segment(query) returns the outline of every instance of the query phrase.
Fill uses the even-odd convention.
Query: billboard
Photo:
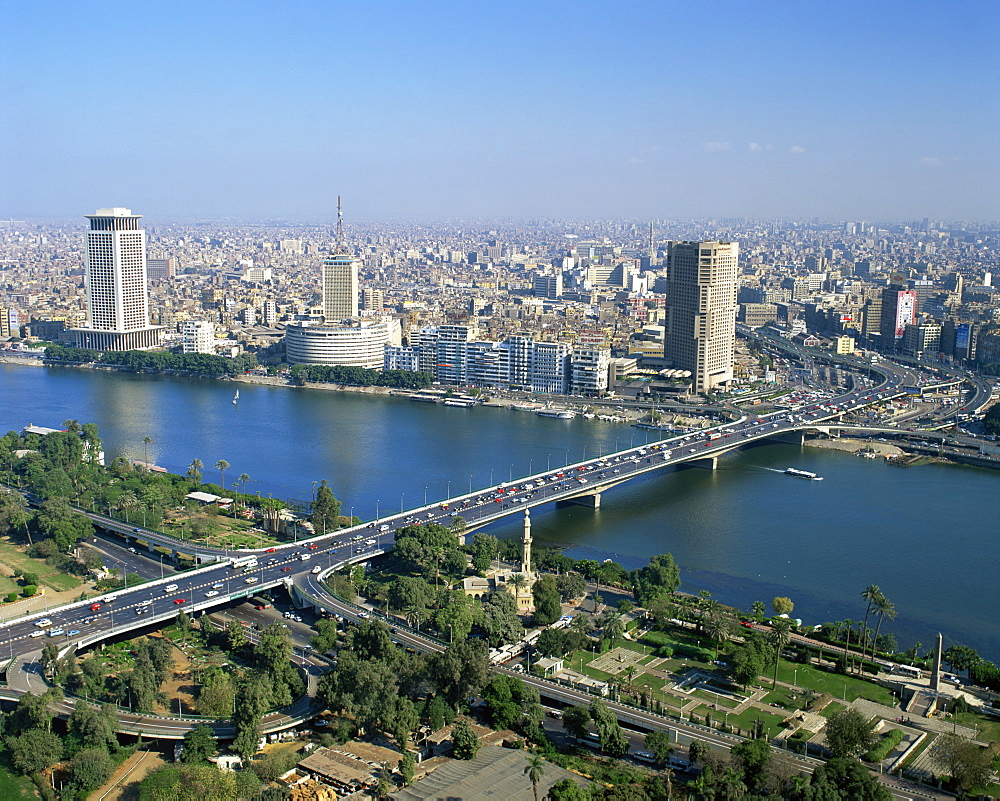
[[[895,338],[900,338],[904,335],[906,326],[915,323],[916,319],[916,293],[913,291],[899,291],[897,295],[897,299],[895,321]]]

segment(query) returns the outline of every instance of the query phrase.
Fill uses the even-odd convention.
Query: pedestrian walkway
[[[904,715],[904,722],[931,732],[942,734],[948,734],[953,733],[966,738],[973,739],[976,735],[975,729],[942,719],[913,714]],[[898,709],[880,704],[861,698],[857,698],[849,705],[869,717],[876,716],[889,721],[895,721],[900,715]]]

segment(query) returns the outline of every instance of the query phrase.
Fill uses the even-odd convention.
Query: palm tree
[[[752,611],[758,623],[762,620],[765,612],[765,606],[763,602],[759,601],[755,601],[752,605]]]
[[[778,664],[783,648],[791,641],[791,625],[789,621],[782,618],[773,620],[769,639],[775,650],[773,675],[772,686],[772,691],[776,686],[776,677]]]
[[[237,482],[242,484],[243,488],[242,492],[244,508],[245,508],[246,487],[246,483],[250,480],[250,476],[244,472],[239,475],[237,479]]]
[[[68,433],[79,433],[81,429],[79,422],[75,419],[68,419],[63,422],[64,427]]]
[[[123,511],[127,522],[131,522],[129,515],[129,512],[135,509],[138,504],[138,499],[134,493],[130,492],[127,492],[118,498],[117,506],[119,510]]]
[[[230,464],[223,459],[218,461],[215,466],[221,473],[221,484],[223,492],[225,492],[225,470],[229,468]]]
[[[845,665],[849,668],[850,636],[853,629],[854,621],[850,619],[845,619],[842,623],[844,630],[845,641],[844,652]]]
[[[618,639],[621,638],[625,631],[625,623],[621,613],[614,609],[610,609],[603,614],[601,623],[604,636],[613,643]]]
[[[872,641],[871,658],[875,658],[877,640],[883,619],[887,617],[892,621],[896,618],[897,612],[892,602],[887,599],[884,595],[880,595],[875,604],[875,609],[878,619],[876,627]]]
[[[880,589],[877,585],[871,584],[861,593],[861,597],[867,601],[866,611],[861,630],[862,635],[867,642],[867,621],[876,604],[877,599],[883,596]],[[865,646],[863,644],[862,651],[862,657],[864,654]]]
[[[637,672],[637,668],[635,664],[630,664],[623,672],[625,675],[626,687],[630,693],[634,693],[633,680]]]
[[[144,466],[148,471],[149,467],[148,452],[148,447],[154,440],[148,435],[143,438],[144,452]]]
[[[532,784],[535,801],[538,801],[538,785],[544,773],[544,767],[545,761],[539,755],[531,755],[527,760],[527,764],[522,773],[528,777]]]
[[[200,459],[194,458],[189,466],[187,474],[192,480],[200,484],[202,476],[200,471],[204,466],[203,462]]]
[[[594,627],[591,618],[587,615],[581,613],[574,616],[570,624],[570,629],[578,633],[589,637]]]
[[[706,632],[715,645],[716,655],[716,660],[719,660],[719,650],[721,645],[729,640],[732,633],[729,621],[721,614],[716,613],[709,618],[706,627]]]

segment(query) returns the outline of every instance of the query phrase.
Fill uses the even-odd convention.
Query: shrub
[[[34,584],[29,584],[23,587],[22,593],[25,598],[29,598],[36,594],[37,590],[37,586]]]
[[[18,592],[11,592],[7,594],[6,599],[7,602],[12,602],[18,599]]]
[[[904,736],[902,730],[894,728],[884,735],[876,745],[863,756],[864,760],[870,762],[879,762],[885,758],[895,746],[901,742]]]

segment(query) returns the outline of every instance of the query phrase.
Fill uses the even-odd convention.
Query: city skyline
[[[722,216],[980,220],[999,218],[997,105],[989,100],[1000,52],[992,36],[1000,11],[988,3],[866,5],[758,7],[726,2],[685,6],[639,2],[623,8],[584,3],[537,6],[511,2],[493,10],[451,3],[389,4],[376,19],[363,8],[301,2],[279,16],[261,4],[246,4],[235,17],[220,5],[185,3],[139,7],[110,3],[107,24],[90,25],[82,37],[77,3],[57,2],[45,7],[16,1],[1,13],[8,127],[2,136],[0,217],[72,217],[78,209],[128,205],[151,217],[335,219],[337,194],[350,197],[351,219],[468,217],[677,218]]]

